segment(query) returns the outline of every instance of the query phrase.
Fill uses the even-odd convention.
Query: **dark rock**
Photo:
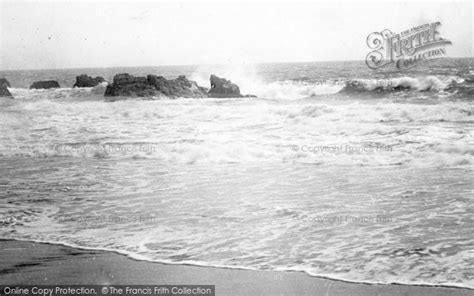
[[[6,78],[0,78],[0,87],[11,87],[11,86],[9,82]]]
[[[177,78],[173,80],[168,80],[162,76],[148,75],[147,78],[148,83],[152,85],[162,94],[169,97],[174,97],[197,98],[202,98],[207,97],[207,91],[205,88],[198,86],[196,82],[188,80],[185,76],[182,75]]]
[[[30,87],[30,89],[45,89],[56,88],[60,88],[60,86],[58,82],[56,81],[50,80],[48,81],[38,81],[33,83]]]
[[[94,78],[85,74],[83,74],[79,76],[76,76],[76,82],[73,87],[92,87],[96,86],[101,83],[105,81],[104,77],[98,76]]]
[[[8,88],[4,87],[0,87],[0,97],[12,97],[11,93],[9,92]]]
[[[0,78],[0,97],[12,97],[11,93],[9,92],[8,87],[10,87],[10,84],[7,79],[3,78]]]
[[[118,96],[141,97],[152,96],[157,95],[157,90],[151,85],[147,83],[147,79],[144,77],[135,77],[126,73],[121,74],[114,75],[113,83],[108,85],[105,92],[105,96]]]
[[[185,76],[180,76],[173,80],[169,80],[161,76],[149,75],[146,77],[136,77],[126,73],[114,75],[113,83],[108,85],[104,96],[119,96],[138,97],[159,96],[176,97],[199,98],[207,97],[206,89],[198,86],[196,82],[188,80]]]
[[[162,96],[173,98],[179,97],[192,98],[198,98],[213,97],[218,98],[241,97],[255,97],[250,95],[244,96],[240,94],[240,90],[238,86],[225,79],[211,75],[211,90],[208,92],[206,88],[198,86],[196,82],[189,80],[184,76],[179,76],[178,78],[169,80],[161,76],[149,75],[146,77],[136,77],[126,73],[114,75],[113,83],[109,84],[105,92],[105,96],[110,97],[118,96],[129,97],[139,97]]]
[[[242,97],[239,87],[237,85],[226,79],[218,77],[213,74],[210,77],[211,88],[209,91],[209,97],[218,98],[238,97]]]

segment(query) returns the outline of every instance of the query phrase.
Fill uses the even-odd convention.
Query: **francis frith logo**
[[[367,44],[372,51],[367,54],[366,59],[367,66],[372,69],[377,69],[392,64],[399,70],[409,69],[425,61],[441,57],[446,56],[446,50],[445,46],[451,44],[451,41],[441,38],[438,29],[442,23],[434,22],[411,28],[400,33],[394,33],[388,29],[378,32],[371,33],[367,38]]]

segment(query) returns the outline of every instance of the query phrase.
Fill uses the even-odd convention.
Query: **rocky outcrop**
[[[116,96],[137,97],[160,96],[164,96],[173,98],[177,97],[196,98],[200,98],[207,97],[207,93],[206,89],[198,86],[196,82],[188,80],[184,75],[172,80],[169,80],[161,76],[149,75],[146,77],[136,77],[126,73],[114,75],[113,83],[108,85],[104,96]]]
[[[239,87],[228,80],[212,75],[210,76],[211,88],[208,92],[206,88],[198,86],[196,82],[189,80],[184,76],[180,76],[175,79],[167,79],[161,76],[149,75],[146,77],[138,77],[125,73],[115,75],[111,84],[107,85],[105,96],[110,97],[142,97],[163,96],[171,98],[183,97],[186,98],[207,98],[205,97],[220,98],[255,97],[251,95],[241,95]]]
[[[10,86],[10,84],[6,78],[0,78],[0,97],[12,97],[12,96],[8,89]]]
[[[202,98],[207,97],[207,89],[202,87],[198,86],[196,82],[189,80],[183,75],[173,80],[168,80],[161,76],[149,75],[148,74],[147,79],[148,83],[152,85],[162,94],[169,97],[174,97],[197,98]]]
[[[76,76],[76,82],[73,87],[92,87],[96,86],[101,83],[105,81],[104,77],[98,76],[94,78],[85,74],[83,74],[79,76]]]
[[[228,80],[223,78],[221,78],[212,74],[210,77],[210,81],[211,87],[209,91],[209,97],[219,98],[238,97],[242,97],[239,87],[235,84]]]
[[[211,87],[208,93],[209,97],[216,98],[229,98],[250,97],[256,97],[253,95],[242,95],[238,86],[225,78],[221,78],[213,74],[210,77],[210,81]]]
[[[58,82],[53,80],[49,80],[47,81],[38,81],[33,83],[30,87],[30,89],[47,89],[56,88],[60,88],[60,86]]]
[[[156,89],[151,85],[147,83],[147,79],[144,77],[135,77],[126,73],[115,75],[113,79],[113,83],[108,85],[105,92],[105,96],[119,96],[140,97],[153,96],[157,94]]]
[[[11,87],[11,86],[9,82],[6,78],[0,78],[0,87]]]

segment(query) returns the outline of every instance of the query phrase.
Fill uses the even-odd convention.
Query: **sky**
[[[365,40],[370,33],[387,29],[397,33],[422,24],[440,21],[442,25],[439,31],[442,37],[454,43],[447,47],[447,55],[453,57],[473,57],[473,2],[442,2],[396,3],[378,2],[368,3],[346,2],[316,2],[312,3],[228,2],[110,2],[82,2],[39,1],[29,2],[0,0],[0,70],[137,66],[220,64],[246,64],[272,62],[324,61],[345,60],[364,60],[369,50]]]

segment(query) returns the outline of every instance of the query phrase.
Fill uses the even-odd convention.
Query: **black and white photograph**
[[[283,296],[474,295],[474,1],[214,1],[0,0],[0,296]]]

